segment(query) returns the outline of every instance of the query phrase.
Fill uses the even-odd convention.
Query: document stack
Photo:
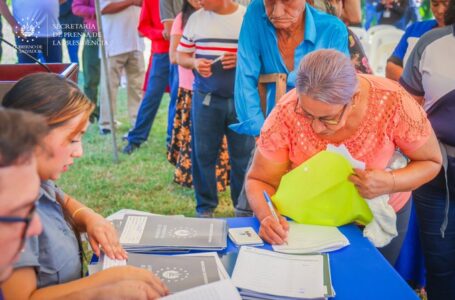
[[[289,230],[287,244],[279,245],[272,245],[274,251],[282,253],[295,254],[300,254],[320,252],[329,252],[334,251],[349,245],[349,240],[341,233],[337,227],[300,224],[289,222]]]
[[[188,218],[173,216],[165,216],[143,215],[125,214],[123,220],[118,220],[113,223],[119,233],[121,245],[129,252],[144,253],[150,253],[183,252],[193,250],[216,251],[226,248],[227,244],[227,224],[225,220],[219,219],[210,219]]]
[[[204,285],[214,282],[227,279],[228,275],[216,253],[204,253],[200,255],[193,254],[187,255],[168,256],[132,253],[128,253],[128,260],[112,260],[105,255],[102,260],[103,269],[107,269],[116,266],[120,266],[129,265],[139,267],[151,271],[164,282],[172,294],[173,293]]]
[[[335,296],[331,281],[329,263],[327,254],[304,255],[293,255],[277,253],[275,252],[245,246],[241,248],[232,276],[232,282],[238,288],[243,299],[325,299]]]

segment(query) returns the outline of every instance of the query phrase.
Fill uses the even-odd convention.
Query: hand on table
[[[93,212],[86,217],[85,225],[89,240],[90,245],[97,256],[100,256],[100,248],[109,258],[114,259],[127,259],[127,254],[119,242],[118,234],[112,224],[100,215]]]
[[[285,218],[283,217],[277,212],[278,217],[280,222],[277,222],[272,215],[270,215],[262,219],[261,222],[259,232],[259,236],[267,242],[271,244],[277,244],[279,245],[285,243],[287,240],[289,225]]]

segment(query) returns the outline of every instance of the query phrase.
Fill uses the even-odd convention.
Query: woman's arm
[[[63,208],[72,219],[74,223],[80,232],[87,232],[90,245],[97,256],[100,256],[100,247],[107,256],[113,259],[127,259],[127,254],[119,242],[118,234],[112,224],[103,217],[73,198],[65,194],[65,196]]]
[[[264,157],[259,150],[256,150],[252,164],[247,176],[245,186],[248,200],[250,205],[261,224],[259,235],[268,242],[274,244],[281,244],[285,242],[287,235],[288,224],[284,218],[279,215],[280,223],[276,222],[272,216],[271,212],[264,198],[263,193],[265,191],[270,195],[274,195],[282,177],[286,173],[289,168],[289,163],[276,163]]]
[[[432,129],[431,130],[430,136],[425,144],[415,151],[402,151],[410,159],[410,163],[404,168],[392,171],[378,170],[356,170],[354,174],[350,176],[350,180],[355,184],[361,196],[367,199],[371,199],[381,195],[402,192],[411,191],[426,183],[435,177],[440,170],[442,162],[442,157],[436,137]]]
[[[170,46],[169,50],[170,62],[173,64],[177,64],[177,47],[180,41],[180,39],[182,36],[181,34],[177,35],[178,34],[172,34],[170,40]]]
[[[147,270],[129,266],[117,267],[102,271],[88,277],[72,281],[67,283],[55,285],[39,289],[37,289],[37,277],[34,268],[29,267],[16,269],[8,280],[2,286],[2,291],[6,300],[50,300],[59,298],[83,290],[102,287],[108,284],[116,283],[125,280],[138,280],[144,282],[162,296],[167,295],[167,289],[159,279]],[[93,296],[97,296],[94,292]]]

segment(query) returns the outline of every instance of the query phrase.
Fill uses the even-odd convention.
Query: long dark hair
[[[450,0],[445,16],[445,25],[451,25],[455,24],[455,0]]]
[[[71,140],[74,136],[78,134],[86,123],[95,106],[83,92],[79,88],[75,83],[67,79],[56,74],[48,73],[37,73],[26,76],[16,83],[8,93],[4,96],[2,105],[5,107],[18,109],[35,113],[44,117],[50,129],[53,129],[62,126],[71,119],[82,114],[84,116],[79,124],[73,132],[69,134],[68,139]],[[74,221],[66,210],[62,209],[66,221],[72,229],[77,239],[82,269],[85,256],[84,256],[80,234]],[[65,200],[61,196],[57,195],[57,200],[63,208],[66,205]],[[83,277],[83,272],[80,276]]]
[[[182,7],[182,31],[185,26],[189,18],[196,10],[189,2],[188,0],[185,0]]]

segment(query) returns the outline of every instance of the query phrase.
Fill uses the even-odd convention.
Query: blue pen
[[[277,223],[281,225],[281,224],[274,208],[270,197],[266,191],[264,189],[263,194],[265,199],[268,205],[270,210],[273,217],[277,222]],[[287,245],[287,241],[285,241],[286,246]]]
[[[274,208],[270,197],[266,191],[264,189],[263,194],[265,199],[268,205],[272,215],[275,220],[279,223],[280,223],[279,219],[276,213]]]

